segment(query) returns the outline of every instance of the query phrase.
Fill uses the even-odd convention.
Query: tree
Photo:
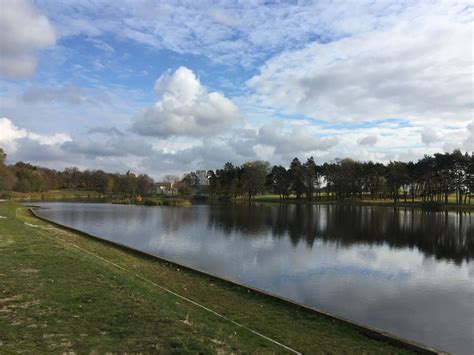
[[[243,190],[246,192],[249,202],[253,196],[254,196],[258,193],[263,193],[265,186],[266,177],[269,171],[270,163],[263,161],[254,161],[252,162],[248,162],[242,165],[241,182]]]
[[[209,182],[208,189],[210,195],[212,200],[217,191],[217,177],[213,170],[209,170],[207,173],[207,177]]]
[[[177,176],[173,175],[167,175],[164,177],[164,181],[170,184],[170,188],[171,196],[175,195],[174,194],[175,185],[179,180],[179,179]]]
[[[292,189],[295,193],[298,200],[302,198],[301,197],[305,190],[305,186],[304,182],[305,178],[304,173],[304,169],[301,163],[298,158],[295,157],[291,163],[289,171],[290,173],[291,185]]]
[[[417,185],[418,177],[418,172],[414,163],[410,161],[410,162],[407,163],[407,176],[408,182],[410,186],[409,188],[412,202],[415,202],[415,199],[418,188],[418,183]]]
[[[173,188],[174,190],[175,188],[179,195],[188,196],[192,194],[193,193],[193,189],[192,188],[187,181],[183,180],[180,181],[176,182],[173,186]]]
[[[341,201],[347,198],[349,198],[359,194],[359,189],[357,183],[357,163],[351,159],[348,158],[344,159],[336,159],[336,161],[332,163],[324,163],[323,168],[327,183],[328,193],[332,190],[335,196],[335,198]]]
[[[273,192],[278,194],[280,199],[288,198],[291,185],[291,180],[289,172],[283,166],[279,165],[280,166],[274,166],[270,172],[267,176],[266,181],[266,187],[273,191]]]
[[[155,188],[153,179],[146,174],[140,174],[137,178],[137,193],[143,196],[149,195],[153,193]]]
[[[398,161],[394,161],[389,163],[387,167],[386,173],[387,185],[393,197],[394,203],[398,203],[399,199],[399,191],[402,186],[407,184],[409,180],[408,177],[408,172],[406,163]]]
[[[181,181],[186,183],[194,192],[197,192],[199,185],[199,178],[196,172],[191,172],[184,175],[182,180]]]
[[[467,190],[464,203],[471,203],[471,196],[474,191],[474,153],[471,153],[471,155],[468,160],[466,175],[466,186]]]
[[[119,183],[119,191],[128,196],[135,196],[137,188],[137,180],[135,174],[134,174],[129,171],[127,171],[125,175],[120,176]]]
[[[317,179],[317,170],[315,162],[313,157],[309,157],[303,167],[304,183],[305,183],[307,200],[311,201],[312,200],[315,188],[315,186],[318,180]]]
[[[40,169],[30,164],[22,162],[18,162],[14,165],[13,169],[16,179],[16,183],[14,187],[14,191],[25,192],[40,192],[44,191],[44,180]]]
[[[6,154],[3,150],[4,149],[0,148],[0,191],[9,191],[13,190],[13,188],[16,182],[15,180],[15,176],[11,170],[5,163],[7,155]]]
[[[466,177],[466,173],[469,168],[470,163],[470,159],[469,154],[463,155],[459,149],[455,149],[451,155],[452,164],[454,181],[456,194],[456,203],[461,204],[463,200],[463,194],[465,189]]]
[[[222,190],[222,193],[227,196],[231,196],[231,192],[232,182],[234,179],[239,177],[239,168],[235,167],[232,163],[228,162],[226,162],[223,169],[217,171],[218,178],[220,182],[220,186]]]
[[[96,191],[101,193],[105,193],[107,192],[107,188],[108,180],[109,180],[108,176],[105,172],[101,170],[97,170],[97,171],[92,172],[92,183],[93,181],[91,188]]]
[[[240,192],[240,181],[238,177],[234,177],[231,182],[230,192],[230,196],[235,199],[237,198]]]

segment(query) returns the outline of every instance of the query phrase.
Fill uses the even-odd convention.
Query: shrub
[[[157,206],[160,204],[156,201],[151,199],[146,199],[143,203],[144,205],[149,206]]]

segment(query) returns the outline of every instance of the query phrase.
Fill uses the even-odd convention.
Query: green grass
[[[157,196],[144,197],[140,200],[129,197],[125,197],[121,194],[112,193],[102,194],[96,191],[76,190],[49,190],[51,191],[39,192],[29,192],[25,193],[21,192],[8,192],[8,197],[13,200],[22,202],[31,201],[92,201],[109,202],[119,204],[136,204],[141,205],[145,204],[157,206],[187,206],[191,204],[190,199],[181,197]]]
[[[326,195],[322,195],[320,198],[315,196],[312,201],[308,201],[304,196],[301,200],[297,200],[295,195],[290,195],[289,199],[281,200],[278,195],[272,194],[265,194],[261,195],[258,195],[253,198],[253,201],[258,202],[271,202],[295,203],[312,204],[345,204],[369,206],[387,206],[410,207],[422,207],[422,202],[421,198],[416,198],[414,202],[412,202],[411,198],[408,198],[406,203],[402,197],[397,204],[394,204],[393,199],[370,199],[369,196],[364,196],[363,200],[357,199],[349,200],[342,202],[334,200],[327,200]],[[471,204],[456,204],[456,199],[455,195],[448,195],[448,204],[441,203],[444,210],[474,210],[474,199],[471,199]],[[237,199],[244,201],[243,197],[242,199]]]
[[[8,193],[11,199],[18,201],[39,201],[44,200],[48,201],[59,200],[57,201],[66,200],[84,200],[91,199],[96,200],[105,198],[105,195],[99,193],[95,191],[71,190],[49,190],[51,191],[39,192],[17,192],[13,191]]]
[[[35,354],[71,351],[83,353],[97,352],[196,353],[284,353],[284,349],[254,334],[158,288],[148,280],[181,294],[265,335],[305,353],[369,353],[374,354],[407,353],[402,350],[364,336],[345,324],[232,284],[118,247],[43,222],[31,215],[27,209],[11,202],[0,202],[0,215],[8,217],[0,220],[0,353],[26,352]],[[122,270],[103,260],[112,262],[126,269]]]

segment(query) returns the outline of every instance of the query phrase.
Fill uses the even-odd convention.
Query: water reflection
[[[438,259],[451,260],[459,264],[463,261],[469,261],[474,256],[474,228],[470,212],[426,212],[419,209],[361,206],[281,205],[228,205],[224,210],[220,207],[211,207],[209,215],[209,225],[223,230],[227,236],[238,231],[246,236],[258,235],[270,229],[273,236],[281,238],[288,235],[293,245],[303,242],[311,249],[316,239],[326,240],[341,245],[352,245],[356,243],[377,244],[387,244],[392,247],[399,248],[407,247],[416,248],[428,256],[434,256]]]
[[[98,204],[47,203],[40,214],[57,222],[193,267],[284,296],[393,333],[456,353],[471,354],[474,347],[472,335],[474,331],[474,279],[472,214],[461,212],[441,212],[435,213],[403,208],[339,206],[271,205],[200,205],[182,208],[129,206]]]

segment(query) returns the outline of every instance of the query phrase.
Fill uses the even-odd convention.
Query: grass
[[[386,206],[409,207],[422,207],[423,205],[421,198],[416,198],[414,202],[412,202],[411,198],[408,198],[406,203],[402,197],[396,205],[393,201],[393,199],[370,199],[367,195],[361,200],[359,199],[347,200],[343,202],[332,200],[328,201],[326,195],[322,195],[319,199],[316,195],[312,201],[307,201],[304,195],[301,200],[297,200],[295,195],[290,195],[289,199],[281,200],[278,195],[272,194],[265,194],[261,195],[258,195],[253,198],[253,201],[258,202],[268,202],[291,203],[316,204],[344,204],[368,206]],[[474,199],[471,199],[471,204],[456,204],[456,197],[454,194],[448,196],[448,204],[440,203],[440,206],[445,210],[474,210]]]
[[[71,351],[85,353],[95,352],[202,353],[284,353],[284,349],[253,333],[160,289],[150,281],[181,294],[273,339],[305,353],[371,353],[375,354],[408,353],[406,351],[366,337],[345,324],[272,298],[260,295],[244,288],[103,242],[53,226],[32,216],[27,209],[12,202],[0,202],[0,220],[0,339],[0,353],[26,352],[39,354],[43,353]],[[105,260],[124,268],[119,269]]]
[[[192,197],[179,197],[159,196],[145,197],[140,201],[130,198],[124,198],[123,196],[115,194],[101,194],[95,191],[69,190],[53,190],[45,192],[32,192],[28,193],[14,192],[9,192],[9,197],[16,201],[99,201],[110,202],[120,204],[140,204],[152,206],[187,206],[191,204]],[[405,203],[402,197],[398,204],[394,204],[393,199],[372,199],[368,196],[364,196],[364,200],[355,199],[342,202],[331,200],[328,201],[324,192],[321,197],[315,196],[312,201],[307,201],[304,197],[300,200],[297,200],[295,195],[290,195],[289,199],[281,201],[278,195],[272,194],[264,194],[255,196],[251,201],[258,202],[299,203],[308,204],[344,204],[368,206],[379,206],[416,207],[421,208],[423,205],[421,198],[417,198],[413,203],[409,197]],[[459,211],[474,210],[474,199],[471,199],[471,204],[456,204],[456,196],[453,194],[448,197],[448,204],[440,204],[439,208],[445,210]],[[248,202],[247,197],[239,197],[236,202]]]
[[[154,196],[137,199],[129,197],[125,197],[120,194],[111,193],[103,194],[95,191],[79,190],[49,190],[51,191],[39,192],[8,192],[8,197],[13,200],[22,202],[29,201],[88,201],[95,202],[99,201],[104,202],[110,202],[118,204],[142,204],[152,206],[187,206],[191,204],[189,198],[162,196]]]
[[[49,190],[51,191],[39,192],[17,192],[13,191],[8,193],[10,198],[17,201],[40,201],[44,200],[48,201],[59,200],[85,200],[90,199],[95,200],[102,199],[106,196],[95,191],[75,190]]]

